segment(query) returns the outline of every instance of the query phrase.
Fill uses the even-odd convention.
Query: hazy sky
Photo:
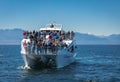
[[[61,24],[63,24],[63,28],[66,30],[71,30],[83,33],[89,33],[99,35],[105,35],[116,34],[120,34],[120,0],[0,0],[0,29],[7,29],[20,28],[28,30],[38,29],[46,24],[55,22]]]

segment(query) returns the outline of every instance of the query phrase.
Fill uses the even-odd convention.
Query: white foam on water
[[[18,66],[17,69],[24,69],[24,66]]]

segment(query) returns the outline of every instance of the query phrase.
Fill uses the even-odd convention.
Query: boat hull
[[[52,54],[48,55],[48,54],[39,55],[35,54],[37,55],[33,54],[26,54],[28,55],[24,54],[23,55],[22,54],[25,65],[24,68],[27,69],[42,68],[48,68],[46,67],[53,68],[61,68],[66,66],[74,62],[75,60],[75,53],[63,53],[65,54],[60,53],[58,54]]]
[[[27,55],[26,54],[22,54],[25,65],[24,67],[25,69],[34,69],[34,68],[45,68],[45,67],[50,67],[50,65],[51,65],[51,67],[53,67],[53,65],[51,65],[52,62],[53,61],[53,59],[56,59],[56,56],[55,55],[35,55],[35,54],[34,55],[33,54],[27,54]],[[52,60],[52,61],[51,61]],[[51,62],[50,61],[51,61]],[[55,65],[54,66],[55,66]]]
[[[66,52],[62,53],[61,51],[61,55],[57,55],[57,68],[61,68],[66,66],[74,62],[75,62],[75,55],[77,54],[73,53]]]

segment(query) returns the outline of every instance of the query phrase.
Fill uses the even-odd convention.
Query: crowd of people
[[[25,39],[30,39],[30,43],[29,41],[26,45],[26,49],[29,54],[34,54],[34,53],[38,54],[43,53],[49,53],[47,52],[52,53],[56,53],[59,49],[60,48],[68,47],[67,46],[67,44],[63,41],[68,39],[69,40],[73,39],[74,35],[74,32],[72,31],[70,32],[69,30],[68,32],[62,31],[36,31],[30,32],[27,31],[23,32],[23,34]]]

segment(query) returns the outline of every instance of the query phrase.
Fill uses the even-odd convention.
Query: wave
[[[24,66],[18,66],[17,69],[24,69]]]
[[[4,55],[0,54],[0,58],[1,57]]]

